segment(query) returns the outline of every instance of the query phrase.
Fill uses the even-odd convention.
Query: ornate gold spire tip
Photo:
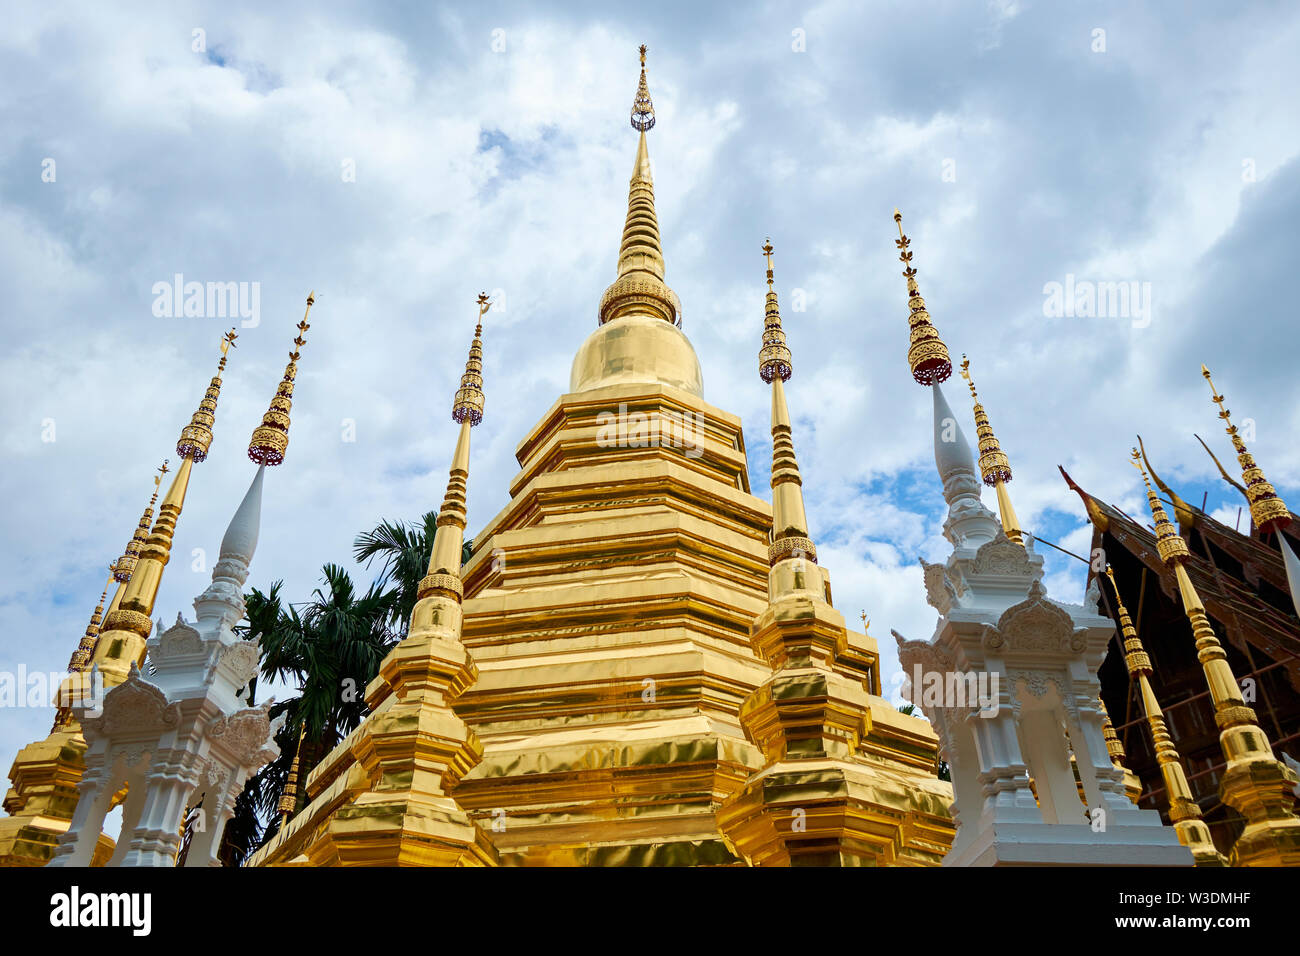
[[[137,527],[123,553],[110,567],[115,581],[125,583],[129,580],[138,562],[140,554],[151,528],[153,519],[153,509],[158,497],[162,477],[168,472],[168,460],[164,460],[153,477],[154,488],[150,500],[141,517]]]
[[[759,358],[761,379],[766,383],[770,383],[777,377],[787,382],[792,376],[792,356],[787,344],[780,317],[777,295],[773,288],[774,274],[772,254],[774,250],[769,237],[762,248],[766,262],[766,276],[768,287],[766,298],[764,328]]]
[[[306,308],[303,318],[297,325],[297,334],[293,340],[294,348],[289,354],[289,362],[285,369],[283,377],[260,424],[252,433],[248,450],[248,457],[257,464],[272,467],[281,464],[284,460],[289,439],[290,415],[300,349],[305,343],[305,333],[310,327],[307,320],[314,301],[314,289],[306,298]]]
[[[947,380],[951,375],[952,367],[948,350],[931,322],[924,300],[920,295],[916,279],[916,270],[911,264],[913,255],[910,249],[910,240],[903,231],[901,223],[901,213],[895,208],[893,217],[898,227],[900,238],[894,241],[900,252],[899,260],[905,266],[903,274],[907,281],[910,313],[909,317],[910,335],[908,359],[915,380],[921,385],[929,385]]]
[[[971,375],[969,359],[963,354],[961,368],[961,376],[967,381],[974,404],[974,415],[977,427],[979,454],[979,465],[984,483],[990,486],[995,486],[1000,482],[1006,483],[1013,479],[1008,457],[1002,450],[989,421],[987,414],[979,400],[975,384]]]
[[[1225,424],[1225,431],[1231,439],[1241,468],[1252,519],[1255,525],[1262,532],[1274,531],[1286,527],[1292,520],[1288,507],[1265,477],[1248,450],[1236,426],[1232,423],[1229,410],[1225,407],[1223,394],[1219,394],[1213,383],[1210,370],[1203,364],[1200,369],[1210,387],[1213,401],[1219,408],[1219,416]]]
[[[641,69],[638,87],[631,112],[630,121],[633,128],[644,133],[655,126],[655,115],[652,101],[648,89],[645,66],[647,48],[644,44],[639,47]]]
[[[482,320],[492,305],[486,293],[480,293],[477,298],[478,316],[474,337],[470,347],[465,369],[453,403],[452,418],[458,425],[467,421],[472,428],[481,422],[485,405],[482,375]]]
[[[183,429],[176,447],[177,454],[183,459],[187,458],[197,463],[206,459],[213,437],[212,429],[222,381],[221,377],[227,362],[229,349],[233,347],[238,334],[233,327],[222,337],[220,345],[221,354],[216,375],[212,379],[203,399],[188,425]]]
[[[1142,453],[1136,446],[1131,451],[1131,463],[1140,473],[1145,489],[1155,524],[1157,551],[1164,564],[1181,563],[1190,557],[1190,552],[1186,543],[1170,520],[1167,513],[1152,487],[1142,460]]]

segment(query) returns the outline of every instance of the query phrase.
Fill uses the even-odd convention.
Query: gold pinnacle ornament
[[[1023,537],[1015,511],[1005,485],[1013,479],[1008,457],[1002,450],[977,393],[968,358],[963,354],[961,374],[968,384],[972,398],[977,431],[979,454],[979,465],[984,483],[994,488],[997,497],[1001,522],[1006,536],[1017,544],[1023,544]]]
[[[648,89],[645,66],[647,46],[643,44],[639,48],[641,69],[639,82],[632,109],[630,119],[632,127],[641,132],[649,131],[655,124],[655,117],[653,105]]]
[[[103,674],[106,686],[115,686],[126,679],[132,663],[141,665],[147,639],[152,629],[151,616],[163,573],[169,559],[176,526],[183,508],[193,464],[205,460],[213,438],[212,427],[228,352],[237,336],[233,328],[221,338],[218,369],[189,425],[183,428],[176,447],[182,461],[158,510],[158,515],[142,548],[129,580],[121,591],[120,604],[105,616],[100,637],[94,653],[94,662]]]
[[[1219,867],[1227,864],[1214,845],[1208,827],[1203,821],[1200,808],[1193,798],[1182,761],[1169,732],[1161,709],[1149,679],[1153,672],[1152,664],[1120,595],[1113,572],[1108,565],[1104,570],[1115,595],[1126,665],[1131,679],[1138,684],[1141,703],[1151,733],[1155,754],[1168,797],[1169,817],[1181,843],[1191,851],[1197,866]],[[1114,734],[1113,728],[1107,738],[1108,742]]]
[[[293,341],[295,347],[289,354],[289,360],[281,382],[260,425],[252,433],[248,450],[248,457],[257,464],[272,467],[281,464],[284,460],[289,439],[290,413],[300,351],[305,342],[304,334],[310,327],[307,321],[314,299],[314,291],[309,293],[303,318],[297,325],[298,332]]]
[[[99,634],[104,612],[104,605],[107,598],[109,588],[115,581],[114,565],[110,565],[108,579],[78,647],[71,656],[68,669],[71,673],[84,670],[85,666],[89,661]]]
[[[773,249],[769,237],[762,248],[767,264],[766,276],[768,287],[765,309],[764,329],[759,358],[761,379],[766,383],[771,383],[774,377],[779,377],[783,382],[789,380],[792,374],[791,353],[787,345],[780,317],[777,295],[773,289],[774,276],[772,255]]]
[[[898,227],[900,238],[895,241],[900,253],[899,260],[905,267],[903,274],[907,281],[910,312],[909,316],[910,336],[908,352],[908,360],[915,380],[923,386],[946,381],[951,375],[952,367],[948,351],[932,323],[916,281],[916,270],[911,264],[913,255],[910,249],[910,239],[904,234],[901,224],[901,214],[896,208],[893,217]]]
[[[114,579],[119,583],[127,583],[137,564],[141,550],[152,526],[154,505],[157,499],[162,477],[168,470],[168,460],[164,460],[158,470],[158,474],[153,477],[154,489],[148,505],[142,514],[136,530],[123,553],[112,566]]]
[[[782,330],[776,294],[773,287],[772,245],[768,239],[763,248],[767,266],[766,276],[768,284],[763,341],[760,353],[760,378],[772,386],[771,430],[773,449],[771,484],[773,499],[772,541],[769,547],[769,563],[772,567],[788,559],[801,558],[815,564],[817,559],[815,546],[809,535],[802,491],[802,482],[792,440],[792,427],[782,383],[792,375],[791,355]],[[791,575],[781,575],[782,589],[795,586]]]
[[[1212,700],[1226,764],[1221,785],[1222,801],[1238,810],[1247,822],[1230,856],[1231,865],[1259,866],[1300,865],[1300,822],[1293,810],[1296,775],[1274,756],[1267,736],[1258,723],[1254,710],[1247,703],[1185,566],[1190,557],[1188,546],[1174,527],[1151,486],[1137,448],[1133,448],[1131,462],[1141,475],[1155,524],[1157,551],[1162,561],[1174,574]]]
[[[642,68],[639,84],[631,115],[631,126],[639,132],[639,142],[629,189],[628,209],[619,254],[616,280],[605,291],[597,311],[600,325],[626,315],[652,315],[680,326],[680,304],[676,295],[665,283],[665,268],[654,200],[653,180],[645,132],[654,126],[654,112],[647,85],[644,63],[646,48],[640,47]]]
[[[221,377],[227,362],[228,353],[238,335],[233,328],[223,336],[220,344],[221,352],[217,373],[212,379],[198,410],[193,415],[190,424],[183,429],[177,444],[177,454],[183,459],[201,462],[206,459],[213,437],[212,429],[222,381]]]
[[[1288,508],[1275,489],[1267,480],[1247,449],[1237,427],[1231,422],[1230,411],[1224,406],[1224,396],[1219,394],[1213,383],[1209,369],[1203,364],[1200,369],[1210,387],[1213,401],[1220,409],[1219,416],[1225,424],[1225,430],[1232,442],[1241,468],[1253,524],[1263,533],[1280,530],[1290,524],[1292,519]]]
[[[1126,754],[1122,743],[1110,719],[1103,699],[1097,698],[1102,718],[1102,729],[1108,753],[1113,767],[1124,775],[1124,785],[1126,794],[1133,803],[1137,805],[1141,792],[1141,783],[1137,775],[1126,767]]]
[[[453,401],[452,420],[459,424],[468,422],[469,426],[476,426],[482,421],[485,399],[482,387],[482,318],[489,311],[491,304],[486,293],[480,293],[477,299],[479,311],[474,337],[470,347],[465,369]]]

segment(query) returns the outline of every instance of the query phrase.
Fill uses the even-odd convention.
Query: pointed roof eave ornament
[[[648,314],[681,326],[681,302],[665,281],[665,267],[654,199],[654,184],[645,133],[655,125],[655,115],[646,80],[645,65],[646,46],[640,48],[641,74],[630,117],[631,126],[640,133],[629,189],[628,209],[620,246],[616,280],[604,292],[598,310],[598,323],[602,325],[624,315]]]
[[[1249,506],[1250,498],[1246,491],[1245,487],[1235,480],[1228,474],[1223,466],[1199,434],[1193,434],[1215,464],[1223,480],[1238,491]]]
[[[1077,493],[1082,500],[1090,522],[1099,532],[1105,532],[1109,527],[1109,519],[1097,501],[1076,483],[1064,468],[1058,464],[1058,469],[1069,488]]]

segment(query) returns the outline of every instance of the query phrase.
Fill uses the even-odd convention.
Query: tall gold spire
[[[1005,485],[1013,479],[1008,457],[1001,449],[985,411],[979,400],[975,384],[969,370],[970,364],[964,353],[960,373],[968,384],[972,398],[977,431],[979,454],[979,465],[984,483],[995,489],[1003,531],[1009,539],[1023,545],[1023,538],[1018,519]]]
[[[1292,519],[1288,508],[1256,464],[1252,455],[1248,452],[1236,426],[1232,424],[1229,411],[1224,404],[1224,396],[1218,393],[1213,383],[1209,369],[1203,364],[1200,370],[1210,387],[1213,401],[1220,409],[1219,416],[1225,424],[1225,430],[1232,442],[1241,468],[1253,523],[1263,533],[1280,530],[1290,524]]]
[[[253,462],[270,467],[280,465],[284,460],[289,438],[290,414],[300,350],[305,343],[304,334],[310,327],[307,321],[314,299],[314,291],[309,293],[303,318],[297,326],[298,332],[293,341],[295,347],[289,354],[289,362],[286,367],[283,378],[260,425],[255,428],[250,440],[248,455]]]
[[[773,287],[774,275],[772,260],[773,247],[768,239],[762,249],[766,260],[768,289],[766,301],[763,340],[759,358],[760,378],[772,386],[771,427],[773,450],[771,481],[773,500],[772,542],[769,546],[769,562],[772,567],[790,558],[802,558],[816,564],[816,549],[808,533],[801,478],[792,440],[792,428],[783,386],[792,374],[791,352],[785,342],[776,294]],[[782,591],[797,587],[795,580],[781,575]],[[772,598],[777,597],[777,578],[773,578]]]
[[[1208,828],[1202,819],[1200,808],[1193,798],[1182,761],[1170,735],[1162,712],[1149,680],[1153,668],[1119,592],[1113,572],[1108,565],[1104,570],[1114,592],[1126,663],[1131,679],[1138,684],[1142,706],[1151,734],[1157,762],[1164,782],[1169,808],[1169,817],[1181,843],[1191,851],[1197,866],[1223,866],[1227,863],[1214,845]]]
[[[422,599],[436,593],[444,593],[459,603],[464,590],[459,579],[465,526],[467,521],[466,500],[471,428],[482,421],[485,399],[482,387],[482,320],[491,305],[486,294],[481,293],[477,300],[479,311],[475,332],[460,385],[453,402],[452,418],[460,427],[444,499],[436,522],[437,528],[426,575],[418,585],[418,597]]]
[[[1142,477],[1156,529],[1156,546],[1160,559],[1174,574],[1212,699],[1226,765],[1221,788],[1222,799],[1246,818],[1246,825],[1231,854],[1232,865],[1300,865],[1300,821],[1292,809],[1297,776],[1274,757],[1270,743],[1252,708],[1246,705],[1240,687],[1184,565],[1191,555],[1186,543],[1170,521],[1143,468],[1140,450],[1133,448],[1132,463]]]
[[[601,300],[598,316],[600,325],[629,314],[649,314],[680,325],[680,304],[676,295],[664,282],[665,268],[654,201],[653,181],[645,133],[655,125],[654,111],[646,83],[645,60],[646,46],[640,46],[642,66],[639,85],[631,112],[631,126],[639,132],[639,142],[629,187],[628,210],[620,246],[616,280],[606,290]]]
[[[182,460],[158,511],[158,515],[139,555],[139,559],[122,593],[119,607],[110,611],[104,619],[101,636],[94,653],[94,661],[104,675],[106,683],[111,686],[125,679],[132,663],[139,663],[152,626],[151,616],[164,569],[168,563],[176,524],[182,511],[193,464],[206,458],[213,436],[212,430],[223,371],[236,334],[233,328],[220,339],[221,355],[217,371],[189,425],[185,426],[177,443],[177,452]]]
[[[110,586],[115,582],[115,566],[110,564],[108,579],[78,647],[71,656],[68,667],[69,672],[81,671],[89,661],[99,634],[104,611],[104,606]]]
[[[216,375],[212,379],[203,399],[192,417],[190,424],[183,429],[177,444],[177,454],[183,459],[201,462],[205,460],[213,438],[212,427],[215,420],[215,414],[229,349],[233,346],[237,336],[233,327],[221,340],[221,354]]]
[[[910,312],[909,316],[910,336],[908,352],[908,361],[915,379],[919,384],[928,385],[947,380],[951,374],[952,367],[948,350],[933,325],[916,281],[916,270],[911,264],[913,255],[910,249],[910,239],[904,234],[901,224],[901,214],[896,208],[893,217],[898,227],[900,238],[895,241],[900,253],[899,260],[905,267],[903,274],[907,281]]]
[[[168,459],[164,461],[153,478],[154,488],[148,505],[142,514],[136,530],[123,553],[112,566],[114,579],[120,583],[128,582],[136,565],[153,521],[153,509],[157,499],[162,477],[168,470]]]

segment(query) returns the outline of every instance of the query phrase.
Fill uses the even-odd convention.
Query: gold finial
[[[634,129],[643,132],[647,131],[655,126],[655,115],[647,84],[645,66],[647,48],[644,44],[639,47],[641,69],[640,78],[631,113],[631,124]]]
[[[454,397],[452,419],[459,424],[468,422],[471,427],[481,423],[485,402],[482,377],[482,344],[481,339],[483,318],[490,308],[491,304],[486,293],[480,293],[477,298],[478,312],[478,320],[459,388]]]
[[[285,369],[283,377],[260,424],[252,434],[248,450],[248,457],[257,464],[272,467],[281,464],[284,460],[289,438],[290,413],[300,351],[305,342],[304,334],[310,327],[307,320],[314,301],[314,289],[307,298],[304,316],[297,326],[297,334],[293,340],[294,348],[289,354],[289,362]]]
[[[189,459],[197,463],[206,459],[213,437],[212,429],[222,382],[222,374],[226,365],[229,349],[235,346],[236,333],[233,327],[222,337],[220,345],[221,354],[216,375],[212,379],[203,399],[188,425],[182,431],[176,447],[177,454],[183,459]]]
[[[681,309],[678,297],[665,283],[665,268],[654,201],[654,186],[645,132],[654,125],[654,112],[647,87],[644,66],[631,115],[632,126],[640,133],[629,190],[627,215],[620,245],[616,279],[604,292],[598,308],[598,323],[602,325],[624,315],[639,314],[657,317],[681,326]]]
[[[1210,387],[1213,401],[1220,409],[1219,416],[1225,424],[1225,431],[1229,436],[1236,451],[1239,464],[1242,470],[1246,493],[1253,523],[1263,533],[1280,530],[1290,524],[1292,519],[1288,508],[1255,462],[1230,417],[1230,411],[1225,407],[1223,395],[1219,394],[1213,383],[1209,369],[1203,364],[1200,369]]]
[[[1190,552],[1186,543],[1172,523],[1152,487],[1142,461],[1142,454],[1135,446],[1131,451],[1131,464],[1139,471],[1144,485],[1156,528],[1157,550],[1162,561],[1166,564],[1182,563],[1190,557]]]
[[[1008,458],[1002,451],[989,421],[988,416],[978,398],[976,387],[971,374],[969,358],[963,353],[961,368],[961,376],[967,381],[974,405],[974,411],[979,442],[979,464],[985,485],[994,486],[999,482],[1011,482],[1012,474]]]
[[[774,275],[772,254],[774,250],[769,237],[762,248],[766,262],[766,275],[768,287],[766,298],[764,328],[760,353],[760,378],[769,385],[775,377],[787,382],[792,374],[791,352],[787,345],[779,311],[778,299],[773,287]]]
[[[870,620],[867,616],[864,608],[861,612],[860,616],[863,622],[863,632],[867,633],[869,628]]]
[[[979,465],[984,483],[994,488],[998,500],[999,516],[1005,534],[1010,540],[1023,545],[1024,539],[1006,484],[1013,479],[1008,457],[1001,449],[986,412],[979,399],[970,369],[969,359],[964,354],[960,372],[970,388],[977,431],[979,455]]]
[[[928,385],[945,381],[951,374],[952,368],[948,350],[933,325],[915,279],[916,271],[911,264],[913,255],[910,249],[910,240],[903,231],[901,223],[901,213],[895,208],[893,217],[898,227],[900,237],[895,241],[900,253],[899,260],[905,267],[903,274],[907,281],[910,314],[909,319],[910,333],[908,359],[914,378],[919,384]]]
[[[121,584],[129,580],[138,562],[141,551],[148,536],[153,521],[153,509],[158,497],[161,479],[168,471],[168,460],[164,460],[153,477],[154,489],[149,502],[142,515],[137,527],[123,553],[111,566],[114,580]]]

